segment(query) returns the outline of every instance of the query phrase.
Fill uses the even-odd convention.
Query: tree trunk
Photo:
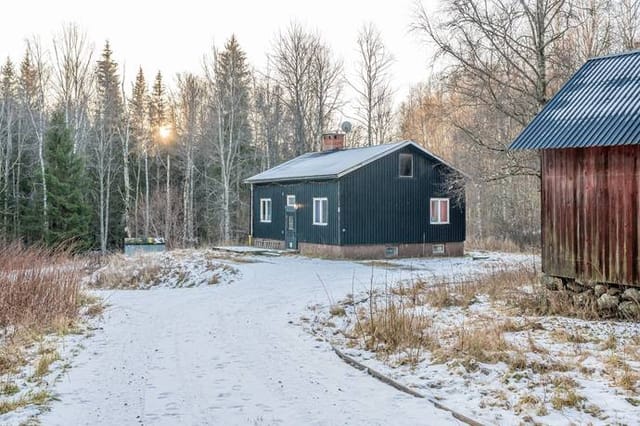
[[[123,157],[123,161],[124,197],[124,217],[126,236],[131,238],[130,219],[130,187],[129,164],[129,140],[130,132],[128,123],[127,121],[127,126],[123,140],[123,146],[122,151]]]
[[[3,188],[4,200],[3,223],[4,237],[8,236],[9,196],[9,180],[12,149],[12,121],[11,112],[9,109],[7,116],[7,133],[5,157],[4,172],[4,183]]]
[[[167,154],[166,179],[166,207],[165,228],[164,233],[165,241],[168,245],[170,236],[171,224],[171,204],[170,181],[170,173],[171,167],[170,156],[171,155]]]
[[[148,154],[145,148],[144,155],[145,181],[145,201],[144,224],[144,236],[147,237],[149,236],[149,220],[150,218],[149,213],[150,209],[149,204],[149,175],[148,158]]]

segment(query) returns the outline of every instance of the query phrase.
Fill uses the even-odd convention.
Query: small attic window
[[[401,153],[399,156],[399,177],[413,177],[413,154],[405,154]]]

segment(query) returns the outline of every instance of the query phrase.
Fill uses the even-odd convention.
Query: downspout
[[[254,218],[254,185],[255,184],[251,183],[250,190],[250,227],[249,242],[249,246],[253,246],[253,240],[254,222],[253,224]]]

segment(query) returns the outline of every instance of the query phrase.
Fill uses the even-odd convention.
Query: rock
[[[607,294],[611,296],[616,296],[620,294],[621,293],[620,289],[619,289],[615,287],[609,287],[607,291]]]
[[[555,291],[559,290],[563,288],[562,282],[559,278],[547,275],[541,275],[540,280],[541,284],[545,286],[548,290]]]
[[[637,302],[631,301],[624,301],[617,307],[622,315],[628,318],[640,318],[640,306]]]
[[[572,291],[577,293],[581,293],[588,289],[588,288],[578,283],[573,280],[569,280],[566,285],[567,288]]]
[[[599,284],[594,287],[594,290],[596,297],[599,297],[604,294],[607,293],[607,286],[600,284]]]
[[[623,299],[632,301],[636,302],[640,302],[640,292],[638,289],[632,288],[627,288],[622,295]]]
[[[597,300],[597,305],[600,310],[611,310],[616,309],[620,301],[619,296],[611,295],[607,293],[600,296]]]
[[[580,280],[576,279],[576,283],[584,287],[588,288],[593,289],[597,283],[593,281],[589,280]]]
[[[580,293],[574,294],[573,295],[573,301],[575,305],[580,306],[587,306],[592,299],[593,295],[593,293],[591,290],[587,290]]]

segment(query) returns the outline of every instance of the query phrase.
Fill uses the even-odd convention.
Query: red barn
[[[582,66],[513,142],[510,149],[532,149],[541,151],[542,257],[543,271],[548,275],[560,278],[565,282],[575,281],[591,287],[596,283],[620,286],[640,287],[640,50],[591,59]]]

